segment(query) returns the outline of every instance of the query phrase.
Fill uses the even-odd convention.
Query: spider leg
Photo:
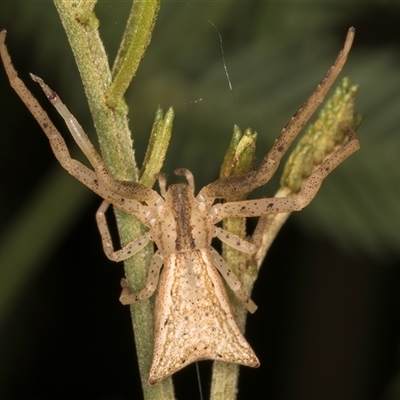
[[[134,198],[140,201],[146,201],[152,203],[155,199],[156,203],[159,199],[158,194],[151,189],[139,183],[135,182],[120,181],[113,178],[99,155],[87,136],[82,127],[76,119],[61,100],[59,96],[39,77],[31,73],[31,78],[40,85],[47,98],[64,120],[72,136],[95,170],[97,176],[104,186],[126,198]]]
[[[214,236],[218,237],[221,241],[233,248],[242,252],[249,254],[254,254],[258,250],[258,246],[245,240],[234,234],[223,229],[219,227],[215,227],[215,231]]]
[[[216,222],[217,222],[228,216],[241,217],[261,216],[265,215],[296,211],[300,210],[309,204],[318,191],[322,183],[323,179],[355,151],[359,149],[359,141],[357,135],[353,129],[346,127],[349,140],[345,145],[337,150],[316,169],[306,180],[303,188],[295,195],[288,197],[278,197],[244,201],[215,204],[212,208],[212,213],[215,217]]]
[[[354,37],[355,29],[351,27],[348,31],[343,48],[339,53],[334,63],[316,89],[283,129],[280,135],[276,140],[273,146],[264,158],[257,170],[239,176],[220,179],[204,187],[200,192],[198,196],[199,199],[206,202],[211,205],[215,198],[226,198],[248,193],[257,188],[267,183],[274,174],[279,165],[281,159],[300,131],[308,121],[322,102],[341,71],[347,59]]]
[[[96,218],[102,241],[103,249],[106,255],[110,260],[118,262],[131,257],[148,244],[151,239],[150,232],[145,233],[126,245],[121,249],[117,251],[114,251],[113,245],[105,214],[110,204],[106,201],[103,201],[96,214]],[[122,304],[126,305],[149,298],[154,292],[156,289],[158,284],[160,271],[162,266],[163,260],[161,254],[158,250],[153,256],[150,265],[146,285],[142,290],[137,293],[130,293],[127,281],[124,279],[121,280],[121,285],[123,289],[121,293],[120,300]]]
[[[228,266],[220,255],[214,248],[210,247],[211,256],[213,260],[215,266],[224,278],[236,296],[244,305],[250,313],[254,313],[257,309],[257,305],[252,301],[245,291],[241,283]]]
[[[48,99],[64,119],[71,133],[79,146],[88,158],[95,170],[95,173],[76,160],[72,159],[65,142],[61,135],[39,103],[19,77],[13,65],[5,43],[6,31],[2,30],[0,34],[0,55],[11,85],[39,124],[49,140],[53,151],[60,164],[73,176],[92,190],[126,212],[131,212],[138,207],[139,203],[132,200],[147,201],[152,204],[162,201],[161,197],[154,191],[139,183],[118,181],[112,177],[101,158],[92,145],[78,122],[61,101],[55,92],[50,89],[39,77],[31,74],[32,79],[40,84]],[[129,200],[126,205],[121,197]]]
[[[127,281],[124,279],[121,280],[121,285],[123,289],[121,295],[119,299],[121,303],[125,305],[134,303],[143,300],[147,299],[153,294],[157,287],[159,279],[160,273],[161,268],[163,264],[163,258],[158,250],[154,254],[151,260],[150,267],[145,288],[140,291],[136,293],[130,293]]]
[[[126,245],[120,250],[114,251],[112,240],[105,214],[110,204],[108,201],[104,200],[100,206],[96,213],[96,219],[98,227],[101,237],[103,249],[107,257],[111,260],[117,262],[124,260],[131,257],[145,247],[151,239],[150,232],[147,232]]]

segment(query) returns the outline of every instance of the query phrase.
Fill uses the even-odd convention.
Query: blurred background
[[[259,370],[242,369],[238,399],[400,399],[399,350],[400,316],[400,169],[398,165],[400,145],[400,5],[395,2],[197,2],[191,3],[219,29],[236,101],[235,105],[225,75],[218,35],[206,19],[184,3],[164,1],[148,51],[127,94],[131,130],[138,164],[142,162],[156,107],[174,106],[176,116],[172,140],[163,171],[170,174],[180,166],[193,171],[198,189],[216,178],[235,123],[245,129],[248,125],[259,133],[258,160],[262,158],[286,123],[315,88],[342,47],[348,27],[356,26],[355,42],[342,76],[348,75],[352,83],[360,85],[356,110],[366,114],[359,131],[362,148],[328,177],[312,204],[289,219],[270,250],[252,295],[260,309],[248,319],[246,335],[261,361]],[[94,215],[101,200],[69,175],[56,162],[45,136],[10,86],[0,66],[0,202],[0,399],[138,399],[142,397],[128,308],[119,304],[119,281],[123,273],[122,265],[115,265],[104,257]],[[7,44],[17,71],[52,116],[67,139],[68,133],[36,85],[29,81],[28,71],[40,75],[56,91],[96,142],[92,121],[72,54],[53,3],[45,2],[0,2],[0,28],[8,29]],[[112,64],[132,3],[100,1],[96,7],[102,37]],[[177,398],[199,398],[194,364],[175,375]],[[279,186],[278,175],[257,196],[272,196]],[[200,362],[204,391],[208,390],[210,362]]]

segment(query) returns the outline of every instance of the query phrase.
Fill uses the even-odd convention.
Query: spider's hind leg
[[[250,313],[254,313],[257,309],[257,306],[246,293],[241,283],[238,279],[233,273],[229,267],[218,252],[214,248],[210,247],[211,256],[214,264],[236,296],[244,305]]]
[[[146,285],[142,290],[136,293],[131,293],[127,281],[124,279],[121,280],[122,291],[119,299],[121,303],[125,305],[132,304],[139,301],[145,300],[152,296],[158,285],[160,273],[161,268],[163,264],[163,258],[158,250],[153,256],[151,262],[147,278]]]

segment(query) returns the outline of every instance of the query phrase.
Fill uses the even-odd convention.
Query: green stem
[[[152,32],[160,5],[160,0],[136,0],[133,4],[122,41],[112,71],[113,81],[106,94],[108,104],[110,108],[115,108],[124,94],[136,72],[142,58],[150,42]]]
[[[80,16],[80,23],[87,23],[87,22],[92,15],[95,6],[98,0],[84,0],[86,1],[81,1],[77,4],[76,9],[77,14]]]
[[[311,173],[347,139],[344,127],[349,126],[355,130],[361,121],[360,115],[354,113],[354,109],[357,87],[351,85],[348,78],[343,78],[320,112],[316,121],[310,125],[290,155],[281,178],[281,186],[275,197],[286,197],[297,193]],[[250,294],[258,274],[258,270],[270,246],[281,228],[291,213],[281,213],[264,216],[260,218],[255,233],[263,238],[261,247],[253,259],[223,244],[223,254],[224,258],[242,282],[246,291]],[[251,170],[255,144],[256,134],[248,130],[242,135],[238,127],[236,127],[221,169],[221,178],[239,175]],[[211,391],[211,400],[232,400],[236,398],[239,373],[238,366],[225,363],[215,362],[213,366],[213,377]],[[234,233],[242,238],[246,238],[246,226],[244,218],[226,218],[223,222],[224,229]],[[247,313],[234,297],[230,296],[231,304],[236,321],[243,332]],[[239,201],[244,198],[234,198],[225,201]]]
[[[162,109],[158,107],[156,114],[151,133],[147,150],[140,174],[140,183],[150,187],[154,185],[157,175],[160,171],[164,161],[166,150],[168,146],[171,135],[173,118],[174,118],[174,113],[172,108],[169,109],[164,116]]]
[[[107,99],[106,91],[110,88],[112,77],[108,62],[108,58],[98,32],[98,20],[92,9],[95,2],[86,7],[80,6],[70,0],[53,0],[58,12],[70,43],[82,80],[97,133],[103,158],[108,168],[116,179],[138,181],[138,170],[133,156],[131,135],[128,125],[127,113],[128,109],[122,96],[124,91],[119,90],[117,95],[113,95],[114,106],[110,109]],[[131,312],[135,335],[135,339],[143,390],[145,399],[174,399],[172,383],[171,379],[166,379],[154,386],[150,387],[147,382],[149,368],[151,363],[153,346],[152,336],[153,330],[153,307],[151,301],[142,301],[131,306]],[[125,273],[132,289],[136,291],[140,290],[145,284],[149,262],[153,251],[149,245],[146,250],[129,259],[125,263]],[[122,247],[142,233],[143,228],[133,216],[115,210]],[[170,130],[172,126],[171,111],[164,119],[162,125]],[[137,66],[144,53],[139,53],[135,61]],[[147,25],[147,37],[150,38],[152,26]],[[168,139],[162,145],[164,156]]]
[[[221,168],[220,178],[232,176],[237,176],[252,171],[255,154],[255,143],[258,135],[249,128],[243,134],[237,126],[234,126],[233,135]],[[210,400],[232,400],[236,398],[239,375],[239,365],[221,362],[213,362],[211,393]],[[251,292],[257,273],[251,256],[223,244],[223,257],[238,278],[242,283],[244,288],[247,293]],[[241,302],[237,300],[228,289],[233,314],[240,329],[244,334],[247,314],[247,310],[243,306]],[[237,235],[242,238],[246,238],[246,218],[226,218],[223,222],[224,229]],[[244,200],[247,196],[240,196],[240,197],[225,199],[226,202]]]

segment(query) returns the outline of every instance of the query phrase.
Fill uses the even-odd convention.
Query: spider
[[[64,140],[43,109],[17,75],[5,45],[6,30],[0,33],[0,51],[2,60],[11,85],[38,122],[48,138],[53,151],[60,164],[73,176],[104,199],[96,214],[99,231],[106,256],[113,261],[125,260],[141,250],[149,241],[153,241],[157,247],[150,264],[146,287],[137,293],[130,293],[127,282],[123,279],[121,283],[123,288],[120,300],[123,304],[129,304],[149,298],[157,290],[155,309],[154,353],[149,375],[149,384],[154,384],[194,361],[205,359],[212,359],[258,367],[259,361],[237,326],[220,275],[247,309],[253,313],[257,307],[244,290],[242,285],[216,250],[211,247],[211,241],[215,236],[228,245],[245,253],[254,254],[257,250],[258,237],[251,243],[215,225],[227,217],[252,217],[300,210],[309,204],[318,191],[324,178],[355,151],[360,147],[356,133],[349,127],[344,127],[347,134],[347,141],[320,165],[307,179],[299,192],[289,197],[256,199],[222,203],[215,200],[246,194],[267,183],[277,170],[280,160],[300,131],[321,103],[345,64],[354,36],[355,28],[349,28],[345,43],[336,60],[314,92],[291,119],[262,161],[258,169],[243,175],[219,179],[204,187],[195,195],[194,178],[190,171],[182,168],[174,173],[185,177],[187,183],[173,184],[167,187],[165,175],[159,174],[160,194],[142,184],[114,179],[78,122],[61,101],[57,94],[44,83],[42,79],[32,74],[31,78],[40,85],[48,99],[63,118],[74,139],[92,166],[93,171],[71,157]],[[114,249],[105,214],[110,204],[137,217],[149,230],[119,250]]]

